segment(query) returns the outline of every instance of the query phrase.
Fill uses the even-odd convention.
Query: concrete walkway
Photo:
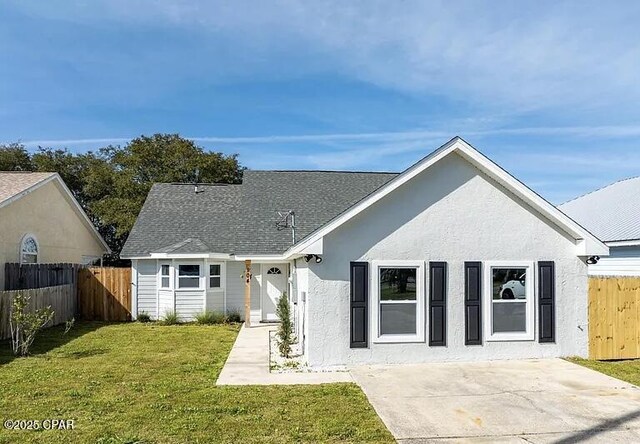
[[[216,383],[218,385],[270,385],[319,384],[341,382],[353,382],[351,375],[347,372],[271,373],[269,367],[269,331],[277,328],[277,326],[265,324],[259,324],[248,329],[243,325]]]
[[[479,362],[384,366],[365,366],[352,369],[352,374],[389,430],[400,443],[409,444],[440,442],[560,443],[595,442],[640,442],[640,388],[561,359]]]

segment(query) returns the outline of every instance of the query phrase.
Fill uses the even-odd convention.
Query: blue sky
[[[402,170],[455,135],[464,138],[555,204],[616,180],[640,174],[640,2],[616,2],[615,8],[603,2],[559,2],[315,1],[231,2],[164,0],[14,1],[0,5],[0,142],[20,141],[33,150],[39,145],[82,151],[156,132],[176,132],[195,139],[205,148],[240,155],[241,164],[253,168],[372,170]]]

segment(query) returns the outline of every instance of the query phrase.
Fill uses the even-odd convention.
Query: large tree
[[[109,168],[91,168],[91,173],[87,178],[87,191],[91,196],[91,210],[99,216],[102,222],[113,227],[117,238],[124,238],[130,231],[153,183],[162,182],[192,182],[196,180],[207,183],[240,183],[242,171],[235,155],[226,155],[216,152],[209,152],[198,146],[191,140],[185,139],[176,134],[156,134],[150,137],[142,136],[134,139],[124,147],[107,147],[100,150],[97,155]]]
[[[52,171],[58,172],[98,228],[113,251],[116,260],[152,185],[157,182],[192,182],[196,180],[206,183],[239,183],[243,174],[236,156],[207,151],[193,142],[176,134],[157,134],[135,138],[124,146],[108,146],[97,151],[78,154],[62,149],[40,148],[32,155],[20,144],[0,146],[0,170],[13,170]]]
[[[30,171],[34,168],[31,162],[31,156],[24,146],[18,143],[14,143],[10,144],[4,144],[0,145],[0,171]]]

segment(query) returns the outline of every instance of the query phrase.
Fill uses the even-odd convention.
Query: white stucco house
[[[457,136],[400,174],[356,172],[295,171],[246,171],[241,185],[158,184],[153,187],[121,255],[133,261],[133,316],[143,311],[160,318],[166,310],[175,310],[187,320],[200,311],[242,309],[248,289],[251,322],[275,320],[275,302],[285,291],[294,307],[296,332],[310,367],[329,367],[353,364],[530,358],[587,355],[588,343],[587,295],[587,259],[593,256],[607,256],[608,248],[600,240]],[[245,266],[250,268],[252,278],[245,284]],[[288,224],[275,224],[289,213]]]
[[[578,222],[601,239],[610,248],[610,255],[602,258],[589,266],[589,275],[614,276],[640,276],[640,177],[634,177],[616,182],[607,186],[569,201],[559,206],[561,210]]]

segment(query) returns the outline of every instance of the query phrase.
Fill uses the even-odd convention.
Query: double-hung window
[[[221,268],[222,268],[221,264],[209,264],[209,287],[213,289],[217,289],[221,288]]]
[[[424,342],[424,304],[425,300],[424,283],[424,263],[411,261],[373,261],[373,292],[374,296],[373,325],[375,342]]]
[[[485,262],[485,304],[486,334],[487,340],[501,341],[516,340],[534,340],[534,319],[535,313],[533,263],[529,262],[511,261],[507,262]]]
[[[170,288],[170,265],[168,264],[161,264],[160,267],[161,280],[161,284],[160,287],[164,289],[166,289]]]
[[[179,264],[178,267],[178,288],[181,289],[200,288],[200,264]]]

